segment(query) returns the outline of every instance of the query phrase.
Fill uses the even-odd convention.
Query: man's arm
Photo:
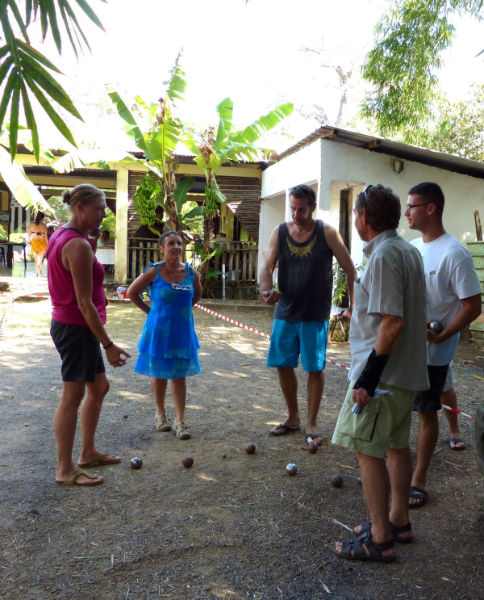
[[[343,318],[349,319],[354,305],[354,282],[356,278],[356,270],[350,255],[345,245],[341,236],[337,230],[331,226],[325,224],[325,232],[326,240],[338,263],[345,273],[347,282],[347,287],[350,305],[343,315]]]
[[[364,371],[356,383],[355,386],[361,383],[361,387],[353,389],[352,396],[354,402],[362,408],[372,400],[372,395],[368,393],[367,387],[376,387],[377,383],[389,357],[394,349],[404,325],[404,318],[392,315],[383,315],[378,329],[377,336],[374,347],[374,356],[370,355],[367,365]]]
[[[280,293],[273,290],[273,273],[278,257],[278,233],[279,227],[276,227],[272,233],[269,242],[269,248],[265,258],[264,265],[260,273],[260,289],[263,300],[268,304],[272,305],[279,301]]]
[[[437,344],[441,343],[463,329],[467,325],[477,318],[481,312],[481,293],[467,298],[461,299],[462,307],[448,325],[438,334],[430,330],[427,331],[427,340],[432,343]]]

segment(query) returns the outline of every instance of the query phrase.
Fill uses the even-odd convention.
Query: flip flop
[[[450,449],[456,451],[460,451],[465,450],[465,445],[464,441],[460,438],[449,436],[447,440],[447,443]],[[462,446],[457,446],[454,444],[462,444]]]
[[[92,468],[121,463],[121,458],[116,456],[100,453],[98,453],[92,457],[91,460],[85,463],[78,463],[79,468]]]
[[[423,507],[427,503],[428,497],[428,492],[425,490],[414,486],[410,486],[409,497],[417,500],[417,503],[413,503],[409,502],[409,509],[415,509]]]
[[[78,467],[66,480],[56,480],[56,484],[67,486],[72,486],[76,485],[80,487],[84,487],[95,486],[102,484],[104,482],[103,478],[89,473]],[[78,480],[80,476],[85,476],[88,480],[87,482],[81,483]]]
[[[301,430],[301,426],[299,425],[295,426],[291,426],[283,424],[279,424],[271,430],[270,430],[269,434],[273,436],[279,436],[294,432],[300,431]],[[278,433],[275,432],[280,432]]]

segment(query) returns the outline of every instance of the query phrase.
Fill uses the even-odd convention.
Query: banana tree
[[[172,229],[183,233],[187,228],[186,218],[190,218],[201,212],[198,206],[187,214],[184,221],[181,216],[181,207],[187,200],[187,193],[189,189],[186,184],[180,187],[180,191],[175,194],[177,187],[175,176],[176,168],[176,158],[175,151],[177,144],[181,141],[184,130],[183,124],[174,114],[176,101],[182,99],[186,86],[184,74],[179,64],[180,55],[171,70],[169,80],[164,83],[166,87],[164,96],[156,103],[147,104],[140,96],[136,97],[136,104],[138,112],[149,125],[147,130],[144,134],[135,116],[118,93],[114,89],[108,88],[108,93],[120,116],[125,123],[125,130],[136,146],[144,155],[143,159],[130,154],[131,159],[144,165],[152,175],[162,191],[163,195],[157,202],[162,205],[167,215]]]
[[[214,216],[219,212],[221,203],[226,202],[226,198],[220,190],[216,180],[216,173],[222,164],[237,160],[257,160],[260,151],[254,144],[268,131],[276,126],[284,119],[292,113],[293,107],[292,103],[281,104],[240,131],[232,132],[233,124],[233,101],[229,98],[224,98],[217,107],[217,112],[219,119],[217,130],[210,128],[203,132],[199,140],[187,133],[182,140],[194,155],[194,161],[203,172],[206,178],[205,193],[204,242],[204,253],[209,254],[213,229]]]

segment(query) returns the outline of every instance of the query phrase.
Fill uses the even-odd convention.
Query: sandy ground
[[[476,467],[472,420],[460,419],[467,450],[455,453],[439,442],[429,476],[429,505],[412,513],[414,543],[397,547],[398,561],[390,565],[345,562],[332,555],[334,541],[349,538],[348,528],[368,519],[354,453],[328,444],[315,455],[302,451],[303,433],[278,438],[268,437],[268,430],[284,418],[285,408],[274,371],[264,367],[268,340],[195,309],[203,374],[189,379],[187,420],[194,437],[184,442],[154,429],[154,409],[147,379],[132,372],[143,315],[126,302],[108,305],[108,329],[115,340],[133,354],[129,366],[117,370],[107,367],[111,388],[105,402],[98,431],[98,448],[122,455],[122,464],[101,469],[106,484],[93,489],[65,488],[54,484],[55,450],[52,422],[61,387],[60,362],[49,336],[49,302],[17,300],[10,305],[11,294],[0,291],[0,319],[4,319],[0,353],[1,451],[0,596],[10,599],[258,599],[376,599],[386,598],[475,600],[484,597],[484,544],[483,481]],[[473,414],[482,397],[484,369],[482,346],[460,344],[458,359],[458,392],[461,409]],[[329,363],[326,373],[326,390],[320,413],[320,431],[330,438],[347,384],[345,370]],[[214,310],[269,333],[272,312],[256,303],[234,304],[216,304]],[[347,344],[330,344],[329,358],[348,366],[350,358]],[[41,289],[42,284],[24,282],[14,294]],[[304,375],[299,369],[301,412],[305,416]],[[332,488],[329,478],[335,473],[343,474],[344,487]],[[298,475],[288,478],[284,468],[290,460],[298,465]],[[131,470],[129,460],[136,455],[143,457],[143,469]],[[185,469],[180,461],[188,453],[195,459],[192,469]],[[248,441],[256,445],[256,454],[249,456],[243,450]],[[443,439],[448,431],[441,415]],[[412,448],[415,442],[415,425],[412,430]]]

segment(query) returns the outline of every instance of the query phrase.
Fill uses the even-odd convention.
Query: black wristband
[[[389,359],[389,355],[378,355],[377,357],[375,350],[373,349],[368,358],[367,362],[363,371],[356,382],[353,389],[363,388],[367,391],[368,395],[373,396],[383,371]]]
[[[112,346],[113,344],[114,346],[114,342],[112,341],[105,346],[102,347],[106,350]]]

